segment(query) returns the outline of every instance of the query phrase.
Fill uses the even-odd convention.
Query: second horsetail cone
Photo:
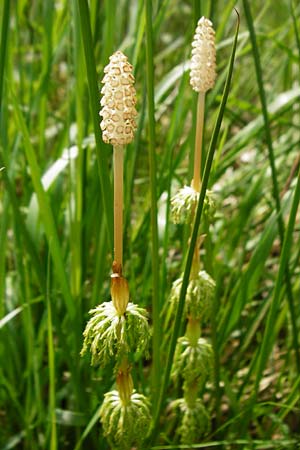
[[[136,128],[136,124],[135,120],[137,113],[135,108],[136,100],[136,92],[134,86],[135,79],[132,73],[132,66],[125,55],[120,51],[116,51],[110,58],[110,63],[104,69],[105,76],[102,81],[103,85],[101,92],[102,96],[101,103],[102,108],[99,114],[103,117],[100,125],[102,132],[103,141],[115,146],[128,144],[133,141]]]
[[[211,21],[204,17],[199,19],[192,44],[192,56],[191,61],[190,82],[192,87],[195,91],[204,93],[214,86],[216,77],[216,58],[215,33]]]

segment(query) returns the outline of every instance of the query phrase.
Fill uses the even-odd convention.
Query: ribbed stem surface
[[[114,170],[114,259],[117,265],[121,268],[123,260],[123,168],[124,150],[123,146],[114,146],[113,158]]]
[[[205,92],[199,92],[198,96],[197,113],[196,136],[195,142],[194,165],[194,172],[192,185],[194,189],[198,192],[200,192],[201,178],[202,151],[203,130],[204,120]]]

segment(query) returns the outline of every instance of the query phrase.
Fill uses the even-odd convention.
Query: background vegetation
[[[169,196],[191,180],[191,160],[195,131],[194,115],[196,98],[189,85],[188,62],[196,21],[202,14],[212,19],[216,30],[218,77],[215,88],[207,95],[205,143],[208,147],[222,96],[236,25],[235,6],[240,13],[241,23],[232,82],[208,186],[217,193],[217,217],[206,238],[203,261],[218,285],[212,321],[203,332],[213,341],[215,356],[214,382],[206,387],[205,398],[212,415],[212,431],[205,442],[193,448],[296,449],[300,439],[299,387],[300,383],[300,273],[299,188],[299,115],[300,7],[285,0],[265,1],[245,1],[154,1],[152,7],[152,29],[144,11],[152,3],[137,0],[107,1],[86,0],[4,1],[0,4],[1,34],[0,61],[0,359],[0,448],[5,449],[107,449],[98,420],[98,412],[104,393],[113,387],[112,370],[91,369],[88,358],[79,357],[88,309],[109,298],[109,277],[112,257],[111,148],[102,143],[99,127],[99,85],[109,55],[120,48],[134,65],[138,98],[138,130],[135,142],[127,148],[125,175],[125,269],[133,300],[155,313],[154,343],[162,329],[159,353],[163,373],[171,327],[163,327],[168,313],[167,300],[172,282],[182,270],[187,246],[187,229],[169,223]],[[154,444],[156,448],[179,448],[173,440],[175,424],[164,412]],[[155,382],[151,383],[151,360],[135,371],[135,385],[157,402]],[[164,407],[179,394],[171,383],[164,397]],[[151,195],[157,202],[158,240],[155,234],[156,213],[151,215]],[[146,45],[146,35],[152,38],[154,60]],[[154,91],[155,123],[151,114],[152,87]]]

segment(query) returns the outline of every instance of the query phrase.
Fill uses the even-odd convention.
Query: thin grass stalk
[[[200,0],[193,0],[193,29],[195,29],[197,25],[199,18],[200,17],[203,15],[202,10],[202,1]]]
[[[5,286],[5,274],[6,236],[8,223],[9,203],[9,198],[8,194],[5,194],[3,204],[3,211],[1,224],[0,231],[0,281],[0,318],[2,318],[5,312],[4,298]],[[6,56],[8,36],[10,13],[10,0],[5,0],[3,4],[2,19],[2,27],[0,50],[0,120],[2,119],[3,97],[4,73],[6,60]],[[3,163],[0,158],[0,171],[4,166],[4,161]],[[7,170],[4,168],[5,172]],[[5,173],[6,177],[8,175]]]
[[[218,9],[218,0],[210,0],[209,9],[208,17],[209,17],[212,22],[214,22],[214,19]]]
[[[98,113],[99,107],[99,98],[95,59],[93,51],[93,44],[89,14],[89,9],[87,0],[78,0],[77,5],[79,10],[79,14],[81,27],[81,32],[84,49],[88,83],[91,109],[96,145],[96,152],[98,168],[104,212],[106,220],[109,244],[111,249],[113,248],[113,222],[111,209],[112,199],[112,191],[108,168],[108,162],[105,153],[104,145],[100,139],[99,122],[99,117]]]
[[[96,305],[99,300],[99,293],[103,287],[103,283],[105,278],[103,268],[103,261],[105,260],[107,253],[107,244],[106,229],[106,225],[103,221],[100,226],[96,240],[96,253],[95,251],[96,257],[95,268],[93,277],[95,281],[94,282],[92,290],[92,296],[91,300],[90,305]]]
[[[239,27],[239,15],[228,69],[227,76],[223,93],[220,107],[210,143],[205,164],[202,183],[195,218],[188,254],[186,258],[181,290],[180,294],[173,328],[164,372],[161,386],[150,433],[150,443],[154,442],[158,430],[160,415],[164,404],[165,396],[169,381],[177,340],[181,326],[186,295],[194,254],[203,207],[207,187],[212,163],[218,140],[222,121],[229,92],[233,70],[236,50]]]
[[[166,163],[162,162],[162,167],[166,166],[169,168],[167,172],[168,176],[166,182],[166,188],[167,196],[166,201],[165,226],[163,244],[162,263],[161,288],[161,305],[165,305],[164,300],[166,294],[167,274],[167,261],[169,237],[169,231],[170,213],[171,205],[170,201],[171,197],[171,190],[172,178],[174,175],[173,159],[174,153],[174,148],[176,137],[176,131],[178,127],[179,111],[181,110],[183,98],[184,100],[183,90],[185,86],[187,76],[187,72],[182,78],[180,87],[179,87],[175,105],[166,142],[168,152],[165,159]],[[161,314],[163,314],[163,308],[162,306]],[[165,171],[163,168],[162,173]]]
[[[27,252],[30,257],[32,265],[36,274],[42,292],[46,293],[46,279],[43,271],[41,262],[35,246],[33,242],[30,234],[26,226],[23,218],[20,212],[20,208],[18,202],[16,193],[10,180],[9,175],[6,168],[2,173],[4,181],[9,197],[11,207],[16,220],[20,225],[21,232],[24,238],[24,244]],[[0,151],[0,166],[5,166],[5,164]]]
[[[39,112],[38,118],[39,126],[39,154],[40,160],[44,165],[45,155],[46,137],[45,130],[47,127],[47,98],[51,73],[53,56],[52,54],[53,16],[55,9],[53,0],[49,0],[42,3],[42,19],[43,21],[42,26],[45,31],[42,36],[42,43],[41,47],[42,53],[42,63],[41,74],[39,84],[40,84],[39,93],[40,95],[38,100],[39,104],[38,106]]]
[[[160,316],[159,293],[159,266],[158,243],[157,205],[157,191],[155,141],[156,143],[155,130],[154,88],[154,73],[153,52],[152,7],[152,0],[146,0],[146,68],[148,112],[149,146],[150,185],[151,199],[151,233],[152,255],[152,277],[153,281],[152,300],[153,334],[153,357],[152,380],[152,403],[155,408],[159,389],[161,368],[160,363],[160,351],[161,335]]]
[[[16,268],[16,272],[18,275],[18,283],[16,287],[16,294],[19,299],[23,310],[20,318],[21,324],[18,335],[15,335],[14,349],[12,359],[17,358],[20,354],[24,357],[19,363],[13,366],[16,373],[17,377],[14,383],[16,389],[18,386],[18,379],[22,379],[23,372],[27,373],[26,380],[24,378],[24,387],[23,414],[26,433],[26,439],[28,443],[32,442],[34,434],[32,427],[32,419],[30,413],[32,407],[33,391],[33,377],[34,345],[34,338],[33,340],[34,328],[31,312],[31,306],[28,299],[31,298],[29,284],[26,258],[23,246],[23,237],[20,231],[20,225],[14,216],[11,223],[14,237],[14,247],[13,251]],[[36,404],[37,409],[42,405],[37,399]],[[20,352],[20,344],[25,346],[23,348],[24,353]],[[32,445],[33,450],[38,447]]]
[[[51,259],[49,254],[48,260],[47,277],[47,292],[46,296],[47,312],[47,333],[48,355],[49,379],[49,406],[50,428],[50,450],[57,450],[57,436],[56,419],[55,408],[56,404],[55,371],[55,354],[54,349],[53,330],[52,313],[50,295],[50,271]]]
[[[214,374],[213,372],[214,379],[213,379],[215,391],[214,393],[215,403],[214,405],[216,417],[216,428],[218,428],[221,422],[221,398],[222,394],[220,384],[220,375],[221,371],[220,356],[221,352],[218,345],[217,335],[218,327],[218,322],[217,317],[220,305],[220,300],[222,293],[223,286],[220,282],[216,287],[215,293],[212,306],[212,312],[210,321],[211,323],[211,336],[214,358]]]
[[[293,0],[290,0],[290,8],[293,21],[293,24],[294,30],[297,46],[298,51],[299,55],[298,61],[299,69],[299,76],[300,74],[300,39],[298,27],[297,22],[297,18],[295,12],[294,3],[293,5]]]
[[[299,400],[300,394],[300,388],[299,390],[300,384],[300,374],[299,374],[292,387],[289,394],[287,399],[286,402],[287,407],[280,412],[279,416],[282,421],[290,412],[291,412],[295,405]]]
[[[78,441],[74,450],[79,450],[82,448],[82,444],[83,442],[90,433],[95,426],[99,420],[99,417],[101,405],[96,409],[96,410],[81,435]]]
[[[67,310],[71,321],[75,320],[76,311],[66,273],[63,258],[53,214],[47,194],[45,191],[41,181],[41,171],[37,161],[36,155],[31,143],[29,134],[21,111],[16,97],[11,93],[11,98],[15,114],[16,121],[23,136],[25,153],[30,168],[31,176],[35,192],[36,192],[42,219],[54,264],[65,301]]]
[[[75,169],[75,186],[73,182],[74,208],[73,220],[71,226],[70,239],[73,239],[71,246],[71,261],[72,265],[71,280],[72,293],[76,299],[80,300],[83,276],[85,266],[84,261],[83,226],[84,205],[85,173],[86,153],[82,147],[83,137],[86,135],[88,127],[86,121],[86,117],[88,114],[82,101],[85,94],[85,85],[83,49],[80,34],[79,14],[75,0],[72,1],[72,13],[74,18],[73,25],[71,32],[71,37],[74,49],[72,55],[69,48],[70,58],[73,62],[74,66],[76,84],[75,95],[77,133],[77,139],[78,155],[74,163]],[[72,103],[70,98],[70,105]]]
[[[271,337],[274,333],[274,323],[279,309],[282,285],[288,264],[292,243],[293,232],[295,225],[297,212],[300,200],[300,168],[298,172],[297,183],[295,189],[288,223],[285,235],[279,262],[278,274],[276,279],[273,297],[268,316],[261,346],[260,347],[259,357],[255,383],[255,398],[258,394],[259,384],[265,367],[268,361],[274,341]]]
[[[3,6],[2,19],[2,26],[0,52],[0,118],[1,116],[1,111],[3,103],[3,94],[4,74],[6,59],[6,55],[8,38],[9,34],[8,32],[9,28],[10,16],[10,0],[4,0]]]
[[[134,147],[131,154],[128,151],[126,156],[127,156],[125,164],[126,169],[125,174],[126,172],[125,181],[126,179],[125,194],[124,213],[125,217],[124,219],[125,225],[124,229],[129,230],[128,234],[130,235],[132,233],[131,226],[131,208],[132,210],[131,200],[133,196],[134,185],[135,175],[137,167],[138,148],[141,144],[141,136],[145,121],[146,107],[146,91],[144,83],[142,89],[143,97],[140,101],[139,120],[138,118],[137,130],[135,134],[135,139],[133,143]],[[131,239],[128,239],[129,247],[131,244]],[[133,278],[131,284],[131,291],[133,294],[132,288]]]
[[[4,0],[2,8],[2,18],[0,52],[0,122],[2,119],[3,97],[4,74],[6,62],[6,57],[7,45],[9,33],[8,34],[10,17],[10,0]],[[3,205],[4,210],[2,216],[0,231],[0,252],[1,250],[0,260],[0,318],[2,318],[5,312],[4,296],[5,288],[5,260],[6,238],[8,222],[8,214],[9,198],[8,194],[5,194]],[[0,156],[0,171],[3,167],[6,172],[4,164],[1,160]],[[7,173],[5,173],[5,174],[7,178]]]
[[[281,207],[279,191],[273,146],[272,141],[271,131],[266,98],[263,80],[263,75],[261,65],[259,52],[257,44],[255,31],[251,11],[248,0],[243,0],[243,4],[251,42],[254,62],[259,93],[265,127],[264,126],[268,151],[268,155],[271,169],[273,190],[273,196],[276,208],[278,228],[281,245],[283,245],[284,237],[284,225],[281,211]],[[292,340],[296,358],[297,371],[300,372],[300,355],[298,335],[298,331],[296,321],[295,305],[290,276],[289,267],[286,266],[285,278],[288,302],[292,327]]]
[[[5,284],[6,264],[6,247],[7,241],[6,239],[7,235],[7,231],[9,220],[9,195],[6,193],[3,200],[3,210],[0,225],[0,320],[5,314],[5,288],[6,282]]]
[[[103,61],[107,61],[114,50],[114,39],[116,35],[116,23],[115,25],[117,15],[116,13],[117,4],[116,0],[105,0],[104,3],[105,12],[104,35],[104,39],[105,45],[103,45],[103,54],[101,60]]]
[[[153,450],[168,450],[176,448],[177,449],[204,449],[206,450],[212,448],[212,449],[219,448],[233,448],[233,447],[241,449],[248,449],[251,442],[252,448],[255,448],[257,450],[265,450],[269,449],[272,450],[280,448],[291,448],[295,449],[294,445],[299,443],[298,439],[293,439],[286,438],[280,439],[276,439],[276,443],[274,443],[274,440],[268,439],[251,439],[251,441],[249,439],[241,439],[235,439],[213,440],[205,443],[186,446],[187,445],[183,445],[174,447],[169,445],[162,445],[153,447]]]

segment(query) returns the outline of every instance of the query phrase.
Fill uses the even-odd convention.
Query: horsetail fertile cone
[[[104,69],[105,76],[102,81],[103,85],[101,92],[102,96],[101,103],[102,108],[99,114],[103,117],[100,125],[102,132],[103,141],[115,146],[128,144],[133,141],[136,128],[136,124],[135,120],[137,113],[135,108],[136,100],[136,92],[134,86],[135,79],[132,73],[132,66],[125,55],[120,51],[116,51],[110,58],[110,63]]]
[[[215,33],[212,27],[212,23],[203,16],[198,22],[194,37],[192,44],[192,52],[190,78],[190,82],[193,89],[198,92],[197,113],[196,134],[195,141],[194,164],[194,171],[192,183],[192,187],[199,192],[201,185],[202,148],[205,102],[205,93],[214,86],[216,75],[216,58],[215,37]]]
[[[215,37],[215,33],[211,21],[204,17],[201,17],[198,22],[194,37],[192,44],[192,56],[191,61],[190,82],[192,87],[195,91],[204,93],[214,86],[216,77],[216,58]]]
[[[128,61],[127,57],[121,52],[117,50],[110,58],[110,62],[104,69],[105,76],[102,81],[103,85],[101,92],[102,96],[101,103],[102,108],[99,114],[103,117],[100,126],[102,133],[103,142],[113,145],[114,149],[113,163],[114,169],[114,255],[115,263],[118,267],[117,273],[121,274],[122,270],[123,256],[123,172],[124,146],[133,141],[136,128],[136,124],[135,120],[137,113],[135,108],[136,100],[136,92],[134,86],[135,79],[132,73],[133,67]]]

